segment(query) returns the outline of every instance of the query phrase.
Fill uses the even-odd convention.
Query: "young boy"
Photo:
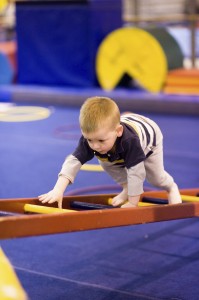
[[[73,153],[67,157],[59,174],[58,179],[53,189],[47,193],[39,196],[39,200],[43,203],[49,203],[58,202],[58,205],[61,209],[64,191],[70,183],[73,183],[76,176],[82,165],[96,156],[104,170],[122,187],[122,191],[112,200],[112,206],[131,207],[137,207],[140,196],[143,192],[143,185],[145,178],[153,185],[168,192],[168,200],[170,204],[182,203],[181,197],[177,186],[172,177],[164,170],[163,157],[163,136],[157,124],[151,120],[141,115],[130,113],[120,116],[120,112],[118,106],[112,99],[104,97],[91,97],[86,100],[82,106],[80,112],[79,121],[82,134],[77,147]]]

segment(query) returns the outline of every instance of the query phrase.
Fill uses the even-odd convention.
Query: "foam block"
[[[114,208],[114,207],[110,205],[106,205],[100,204],[90,203],[78,201],[71,201],[70,204],[71,208],[86,210],[104,209],[110,209]]]
[[[39,205],[25,204],[24,206],[24,210],[25,212],[38,213],[44,214],[57,213],[70,213],[75,211],[67,209],[62,209],[51,207],[43,206]]]

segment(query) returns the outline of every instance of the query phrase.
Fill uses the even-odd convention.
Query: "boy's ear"
[[[118,125],[116,129],[117,135],[119,137],[121,137],[123,133],[123,127],[120,123],[120,125]]]

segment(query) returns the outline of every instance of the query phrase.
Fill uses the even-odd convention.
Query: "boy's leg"
[[[177,186],[172,176],[166,172],[164,168],[163,155],[163,147],[162,138],[154,149],[153,154],[152,154],[145,160],[146,178],[148,182],[157,187],[166,190],[168,193],[168,200],[170,204],[174,204],[182,202],[180,194]]]

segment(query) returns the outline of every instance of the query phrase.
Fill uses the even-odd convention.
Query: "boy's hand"
[[[128,196],[128,201],[120,207],[124,208],[136,207],[138,206],[139,198],[140,200],[140,195],[136,195],[138,196]]]
[[[51,203],[58,202],[58,207],[61,208],[62,208],[63,194],[62,192],[61,194],[61,192],[54,189],[45,194],[43,194],[39,196],[38,197],[39,201],[41,201],[43,203]]]
[[[60,175],[53,189],[47,193],[42,195],[38,196],[39,201],[40,201],[43,203],[51,203],[58,202],[58,207],[61,208],[62,208],[62,204],[64,192],[70,181],[66,178]]]

